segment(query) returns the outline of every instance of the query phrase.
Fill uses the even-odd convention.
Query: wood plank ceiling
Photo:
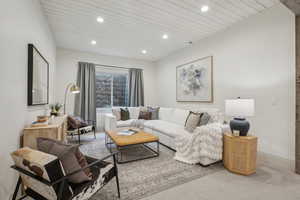
[[[51,28],[54,33],[58,48],[59,47],[103,54],[155,61],[179,49],[186,47],[188,41],[197,41],[219,31],[223,30],[244,19],[268,8],[279,2],[278,0],[40,0],[50,24]],[[203,5],[209,5],[209,11],[204,13],[200,12]],[[95,20],[99,15],[104,19],[104,23],[99,23]],[[162,34],[168,34],[169,38],[166,40],[162,39]],[[91,40],[97,41],[97,45],[91,45]],[[140,53],[143,49],[147,50],[147,54]]]

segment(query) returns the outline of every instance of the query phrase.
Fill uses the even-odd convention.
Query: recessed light
[[[97,16],[97,22],[102,23],[104,22],[104,19],[103,18],[99,16],[98,18]]]
[[[201,12],[207,12],[209,10],[209,6],[205,5],[204,4],[201,8]]]
[[[147,54],[147,50],[142,50],[142,54]]]
[[[98,43],[94,40],[92,40],[91,43],[92,45],[96,45]]]
[[[168,35],[166,34],[165,34],[161,37],[164,39],[168,39]]]

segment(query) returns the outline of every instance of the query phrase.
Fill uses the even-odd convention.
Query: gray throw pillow
[[[192,133],[195,130],[199,123],[201,115],[203,114],[201,113],[197,113],[190,111],[190,112],[186,120],[185,125],[185,130],[187,130],[187,131]]]
[[[46,138],[37,138],[37,147],[40,151],[57,156],[58,158],[61,162],[63,167],[66,174],[69,174],[73,172],[82,168],[76,156],[76,153],[78,153],[78,145],[68,145],[58,141]],[[69,177],[68,180],[73,183],[81,183],[86,181],[90,181],[92,179],[83,171],[81,171]]]
[[[148,112],[151,112],[151,120],[158,120],[159,118],[159,111],[160,107],[152,107],[148,106]]]
[[[197,126],[200,126],[207,125],[211,117],[207,112],[203,112],[205,113],[201,113],[200,122],[199,120],[199,125]]]

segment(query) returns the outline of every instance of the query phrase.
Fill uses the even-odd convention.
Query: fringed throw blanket
[[[205,157],[214,160],[222,160],[223,141],[222,140],[223,136],[223,132],[225,128],[223,124],[217,123],[212,123],[207,125],[195,128],[194,133],[181,135],[176,137],[175,140],[176,153],[174,159],[183,162],[190,164],[195,164],[200,162],[200,158]]]

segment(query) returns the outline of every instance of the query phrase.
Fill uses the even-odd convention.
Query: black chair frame
[[[92,132],[94,133],[94,137],[96,140],[96,122],[92,120],[84,120],[89,123],[89,125],[85,127],[81,127],[76,129],[71,130],[67,130],[68,135],[71,135],[73,139],[73,136],[78,136],[78,141],[79,145],[81,143],[81,139],[80,136],[87,133],[88,132],[83,132],[86,127],[92,126]]]
[[[91,167],[111,157],[113,157],[113,162],[115,173],[116,182],[117,186],[118,198],[120,198],[120,192],[119,181],[117,165],[116,158],[116,153],[113,153],[99,160],[93,162],[89,164],[85,167],[81,169],[75,171],[71,173],[66,175],[59,179],[55,181],[51,182],[47,180],[28,171],[16,166],[16,165],[11,166],[11,168],[25,175],[29,176],[34,179],[42,183],[43,184],[50,186],[55,186],[53,185],[59,184],[59,192],[57,200],[63,200],[62,197],[64,185],[68,182],[68,178],[72,175]],[[12,200],[17,200],[17,195],[21,184],[22,184],[22,181],[21,176],[19,176],[15,189]],[[26,194],[21,197],[18,200],[21,200],[27,197],[27,196],[32,197],[28,194]],[[95,194],[100,190],[102,189],[100,188]]]

